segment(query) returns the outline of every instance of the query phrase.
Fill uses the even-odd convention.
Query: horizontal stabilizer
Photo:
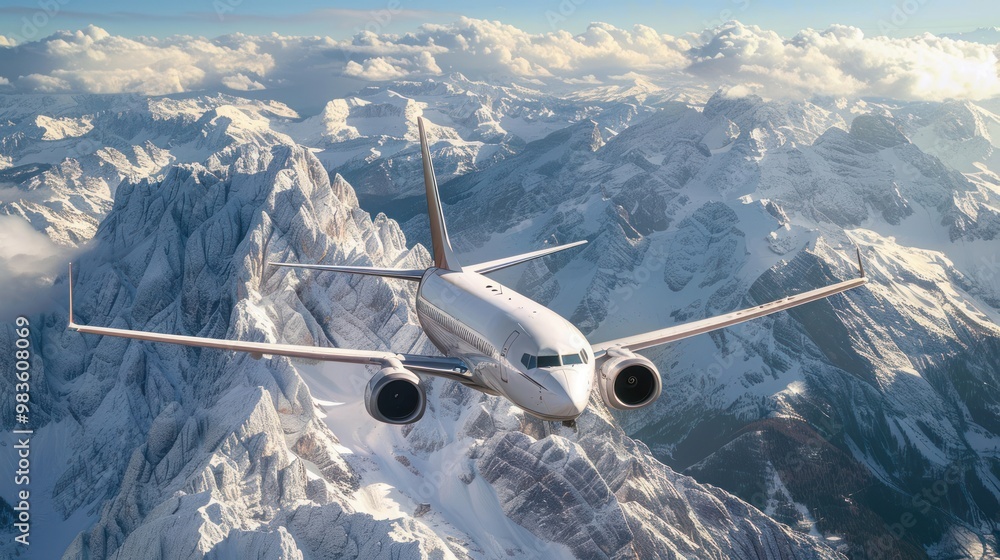
[[[481,274],[484,274],[496,271],[564,250],[579,246],[587,243],[586,239],[572,243],[549,248],[514,256],[482,263],[465,268]]]
[[[301,268],[325,271],[337,272],[385,277],[415,281],[419,281],[426,271],[423,269],[400,269],[354,266],[325,265],[313,264],[283,263],[269,262],[268,264],[272,266],[295,268]]]

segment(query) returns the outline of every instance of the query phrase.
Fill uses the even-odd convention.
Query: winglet
[[[860,247],[856,246],[856,250],[859,269],[861,278],[866,278],[866,275],[860,251]]]
[[[455,255],[449,239],[443,214],[443,210],[424,127],[422,117],[417,118],[418,125],[425,185],[432,242],[432,252],[435,266],[439,268],[456,271],[463,270]]]
[[[71,261],[69,264],[69,311],[68,328],[75,328],[73,309],[73,265]]]

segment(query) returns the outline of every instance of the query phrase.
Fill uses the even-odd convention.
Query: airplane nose
[[[552,416],[577,417],[584,411],[589,403],[592,382],[592,378],[585,378],[583,372],[570,369],[564,369],[553,372],[554,385],[550,390],[552,399],[551,412]]]

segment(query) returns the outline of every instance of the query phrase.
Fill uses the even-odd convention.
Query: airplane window
[[[547,367],[553,367],[561,365],[560,356],[556,355],[552,355],[548,356],[538,356],[537,363],[538,367],[542,368]]]
[[[579,354],[571,354],[562,356],[562,361],[564,365],[574,365],[583,363],[583,360]]]
[[[528,369],[534,369],[536,366],[536,357],[532,355],[526,353],[522,356],[521,363]]]

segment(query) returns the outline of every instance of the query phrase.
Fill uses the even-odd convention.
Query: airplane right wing
[[[254,356],[273,355],[316,360],[379,366],[398,365],[413,371],[465,382],[469,380],[468,368],[461,359],[447,357],[409,354],[401,354],[385,351],[374,351],[255,342],[170,334],[135,330],[82,325],[75,322],[73,310],[72,264],[70,270],[70,302],[68,328],[82,333],[207,348],[244,352]]]
[[[860,272],[860,277],[770,302],[754,307],[658,330],[599,343],[591,344],[596,357],[601,358],[610,348],[619,348],[635,351],[675,341],[727,327],[807,303],[815,301],[864,285],[868,281],[858,252],[858,261]]]

